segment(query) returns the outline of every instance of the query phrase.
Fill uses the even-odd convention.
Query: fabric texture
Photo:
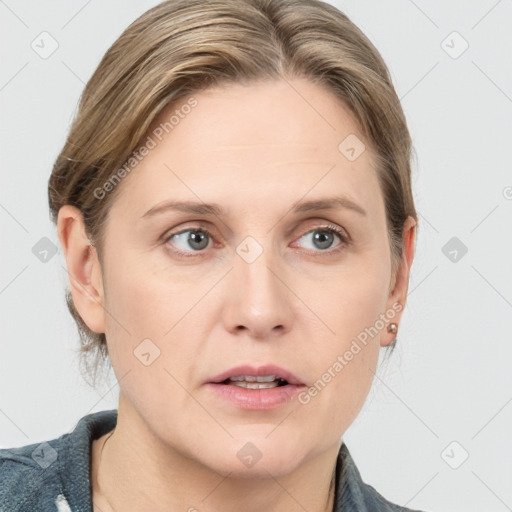
[[[90,456],[92,441],[111,431],[117,424],[117,409],[88,414],[80,419],[72,432],[46,442],[32,444],[14,448],[0,449],[0,512],[93,512],[91,496],[90,473]],[[386,500],[371,486],[364,483],[344,441],[340,448],[336,468],[334,512],[423,512],[398,506]]]

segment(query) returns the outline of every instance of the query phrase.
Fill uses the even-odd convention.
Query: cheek
[[[353,254],[341,264],[311,278],[297,277],[295,289],[297,293],[317,315],[324,327],[325,337],[333,340],[339,350],[343,350],[343,344],[357,337],[360,333],[373,326],[385,309],[388,298],[387,290],[390,270],[389,265],[385,260],[385,252],[382,255],[369,251],[365,254]]]
[[[208,321],[207,315],[199,315],[201,299],[208,290],[208,286],[191,286],[191,280],[172,276],[156,264],[142,263],[143,257],[125,258],[125,262],[109,270],[106,293],[106,332],[112,365],[121,376],[129,370],[135,370],[138,376],[141,370],[141,355],[155,361],[140,375],[143,380],[167,379],[163,369],[167,369],[181,381],[187,377],[181,373],[195,364],[197,353],[202,349],[200,341],[191,339],[191,333],[205,330],[200,327]]]
[[[309,411],[310,417],[329,418],[328,428],[334,432],[345,431],[357,415],[365,401],[372,383],[380,349],[380,336],[383,326],[381,315],[385,310],[387,299],[387,282],[388,276],[385,264],[372,263],[372,258],[367,258],[344,268],[320,282],[328,283],[327,287],[308,288],[308,304],[317,304],[312,307],[330,329],[323,328],[324,335],[313,345],[308,355],[314,363],[316,374],[316,381],[302,398],[302,403]]]
[[[170,410],[188,411],[193,418],[194,404],[183,390],[182,385],[189,388],[188,377],[189,373],[193,373],[197,358],[198,344],[191,343],[190,335],[191,329],[190,321],[194,318],[193,311],[187,316],[187,312],[197,300],[190,296],[184,296],[184,287],[169,280],[159,278],[156,274],[141,266],[133,265],[129,268],[125,265],[123,269],[120,267],[109,274],[109,287],[106,291],[107,303],[106,309],[112,314],[107,316],[106,331],[112,367],[123,391],[142,416],[159,421],[158,415],[172,403]]]
[[[109,322],[113,329],[118,330],[117,320],[125,325],[132,338],[141,339],[154,337],[160,339],[176,324],[193,302],[195,293],[194,287],[182,281],[176,276],[170,275],[167,269],[160,268],[158,261],[143,255],[133,256],[128,255],[123,261],[117,262],[115,267],[111,266],[108,273],[107,308],[111,315]]]
[[[322,431],[326,445],[341,433],[345,432],[353,422],[365,402],[373,380],[380,347],[378,334],[374,337],[369,336],[365,337],[360,335],[359,325],[365,325],[370,317],[365,314],[366,318],[344,316],[348,323],[337,325],[337,335],[335,343],[324,340],[327,345],[322,351],[318,348],[315,355],[309,353],[316,369],[315,380],[306,391],[301,394],[299,400],[313,431]],[[316,422],[316,428],[311,424]]]

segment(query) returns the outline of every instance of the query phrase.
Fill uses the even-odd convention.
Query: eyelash
[[[299,239],[312,232],[317,231],[333,233],[339,236],[341,243],[332,250],[327,250],[307,251],[307,253],[314,257],[337,254],[351,244],[351,239],[338,227],[332,224],[329,224],[324,226],[319,226],[304,233]],[[193,226],[164,236],[163,242],[167,244],[172,237],[189,231],[194,232],[201,232],[207,235],[210,239],[214,238],[212,233],[207,228],[200,226]],[[185,257],[193,257],[202,256],[205,251],[195,251],[187,252],[176,249],[172,249],[173,254]]]

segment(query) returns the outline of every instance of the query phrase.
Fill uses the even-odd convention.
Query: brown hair
[[[170,0],[151,8],[131,24],[110,47],[85,87],[67,139],[55,162],[48,186],[49,205],[52,219],[55,224],[60,207],[66,204],[74,205],[82,212],[87,233],[101,260],[102,238],[108,211],[121,186],[101,199],[95,194],[124,164],[139,144],[154,119],[169,105],[211,86],[283,78],[304,78],[324,86],[347,105],[355,115],[363,133],[373,150],[378,177],[386,208],[386,217],[394,275],[402,259],[404,221],[410,216],[418,221],[411,188],[411,141],[404,114],[384,61],[369,39],[337,8],[318,0]],[[92,332],[79,315],[68,290],[65,297],[68,307],[78,326],[81,343],[80,351],[88,373],[94,369],[94,382],[99,361],[108,359],[105,334]]]

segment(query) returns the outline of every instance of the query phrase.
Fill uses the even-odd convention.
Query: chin
[[[283,436],[274,436],[275,432],[268,435],[269,430],[265,429],[265,434],[255,435],[236,436],[225,444],[220,443],[216,445],[216,450],[210,453],[210,467],[215,466],[215,470],[222,474],[231,473],[231,477],[244,478],[257,478],[282,477],[296,470],[312,452],[305,447],[307,446],[303,441],[290,439],[284,441]]]

